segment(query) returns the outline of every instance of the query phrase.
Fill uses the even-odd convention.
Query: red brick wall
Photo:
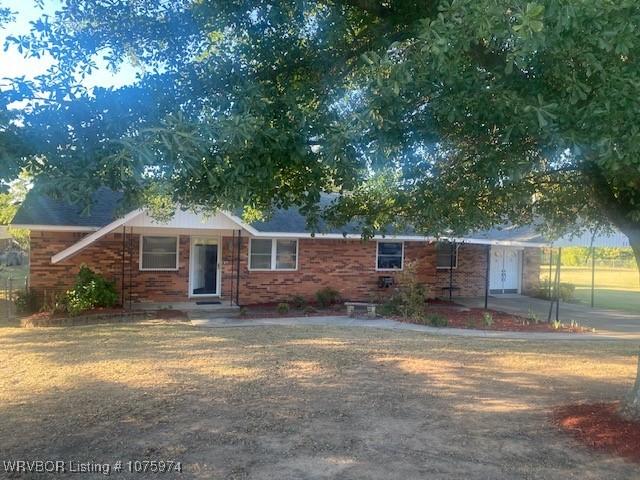
[[[401,272],[376,272],[376,241],[353,240],[299,239],[298,271],[248,272],[248,237],[242,238],[240,269],[240,304],[275,302],[290,299],[292,295],[301,295],[311,300],[319,288],[330,287],[337,289],[345,298],[355,300],[370,300],[390,292],[377,287],[378,276],[394,276],[400,282]],[[49,258],[82,238],[83,234],[54,232],[31,232],[31,267],[30,285],[37,291],[65,290],[72,286],[80,264],[85,263],[98,272],[115,281],[120,293],[122,273],[122,237],[120,233],[110,234],[60,264],[52,265]],[[125,261],[125,300],[141,301],[176,302],[188,300],[190,236],[180,235],[179,270],[174,272],[139,272],[139,235],[126,235]],[[423,283],[431,297],[448,295],[442,288],[449,285],[449,271],[435,269],[436,245],[422,242],[405,242],[405,266],[413,264],[419,282]],[[458,267],[454,272],[455,296],[479,296],[484,295],[485,247],[480,245],[460,245]],[[232,237],[224,237],[222,243],[222,295],[227,298],[236,290]]]
[[[39,293],[58,291],[65,291],[73,286],[80,265],[86,264],[95,271],[116,283],[118,291],[122,295],[123,244],[121,233],[109,234],[66,260],[57,264],[51,264],[51,257],[80,240],[85,234],[66,232],[35,232],[31,233],[30,258],[30,288]],[[188,285],[189,247],[190,237],[180,236],[179,257],[179,271],[139,271],[139,235],[127,235],[125,239],[124,274],[125,302],[155,301],[161,302],[183,301],[187,299]]]
[[[484,296],[485,288],[487,245],[461,244],[458,248],[458,263],[452,275],[454,289],[453,296],[468,297],[477,297]],[[444,290],[443,287],[449,287],[450,279],[450,269],[436,269],[436,296],[448,297],[448,290]]]
[[[110,234],[95,244],[88,247],[72,258],[57,264],[51,264],[51,257],[80,240],[86,234],[69,232],[50,232],[32,231],[30,237],[30,270],[29,283],[31,288],[38,292],[52,292],[65,291],[73,286],[80,265],[84,263],[107,278],[118,282],[118,291],[120,291],[122,240],[121,234]]]
[[[375,270],[376,254],[376,241],[364,242],[353,240],[299,239],[298,271],[282,272],[275,271],[263,272],[249,271],[247,264],[248,239],[244,238],[242,242],[240,268],[240,304],[272,302],[289,299],[293,295],[300,295],[312,301],[317,290],[329,286],[339,291],[344,298],[355,300],[370,300],[389,293],[389,290],[379,289],[377,283],[379,276],[392,276],[400,282],[402,274],[398,272],[380,272]],[[418,281],[424,284],[430,297],[448,295],[442,288],[449,285],[449,270],[435,270],[436,255],[435,244],[420,242],[405,242],[405,266],[413,263]],[[480,296],[484,294],[484,285],[486,261],[485,246],[462,245],[459,250],[459,263],[454,275],[455,296]],[[223,292],[229,295],[235,268],[231,261],[232,249],[231,238],[224,238]]]
[[[541,252],[541,248],[525,248],[523,252],[523,261],[522,284],[522,293],[528,295],[536,293],[538,291],[540,284]]]

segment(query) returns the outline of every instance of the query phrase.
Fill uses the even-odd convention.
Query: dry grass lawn
[[[633,381],[635,345],[625,343],[553,342],[542,343],[437,337],[408,332],[312,327],[275,327],[208,329],[168,325],[121,325],[29,330],[0,327],[0,459],[55,459],[108,462],[132,460],[178,460],[184,463],[185,473],[159,478],[300,479],[565,479],[638,479],[639,466],[580,447],[548,423],[549,410],[555,405],[579,401],[599,402],[619,399]],[[115,478],[141,478],[123,473]]]

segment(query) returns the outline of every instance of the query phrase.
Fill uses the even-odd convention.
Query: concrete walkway
[[[384,319],[369,320],[342,316],[318,316],[311,317],[270,318],[264,319],[242,319],[218,318],[191,320],[191,324],[198,327],[217,328],[266,326],[317,326],[374,328],[397,331],[409,331],[422,332],[435,335],[472,337],[479,338],[525,340],[569,340],[574,341],[597,340],[640,340],[640,331],[635,333],[627,332],[617,332],[579,334],[533,332],[529,333],[519,332],[507,332],[449,328],[438,328]]]
[[[592,309],[584,305],[560,302],[559,319],[563,322],[567,323],[573,320],[579,321],[580,325],[596,329],[599,333],[616,335],[621,334],[637,335],[640,339],[640,311],[636,314],[614,310],[598,309]],[[547,321],[550,301],[519,295],[505,295],[489,297],[488,308],[527,317],[533,312],[540,321]],[[469,307],[484,308],[484,298],[472,298],[470,299],[455,299],[457,303]],[[555,318],[555,306],[554,308],[553,318]]]

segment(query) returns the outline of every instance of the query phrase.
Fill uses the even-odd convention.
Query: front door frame
[[[493,251],[494,249],[502,251],[503,264],[504,266],[504,255],[508,249],[515,250],[517,253],[516,271],[517,285],[517,294],[521,294],[522,280],[523,264],[523,260],[524,256],[523,253],[524,249],[521,247],[514,247],[498,245],[491,246],[492,251],[491,260],[493,259]],[[501,295],[514,294],[511,292],[504,293],[504,284],[502,284],[502,288],[492,288],[491,283],[489,286],[489,293],[492,295]]]
[[[222,287],[221,276],[222,248],[222,237],[219,235],[192,235],[190,238],[189,263],[188,295],[189,298],[196,298],[219,297],[221,296],[221,285]],[[216,294],[193,294],[193,276],[195,272],[194,261],[195,258],[193,254],[194,243],[201,239],[209,241],[214,241],[217,246],[216,284]]]

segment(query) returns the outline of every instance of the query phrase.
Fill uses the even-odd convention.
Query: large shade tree
[[[59,13],[35,24],[31,34],[9,40],[12,48],[22,48],[31,55],[53,54],[58,63],[42,81],[48,99],[23,115],[23,137],[30,150],[0,176],[25,166],[47,181],[39,184],[74,199],[86,198],[86,192],[101,184],[126,191],[128,201],[159,206],[179,203],[186,206],[229,207],[266,211],[273,206],[302,205],[312,224],[321,213],[336,224],[357,216],[368,235],[385,225],[410,223],[426,234],[458,233],[507,222],[518,224],[538,222],[559,233],[597,224],[614,226],[626,233],[640,263],[640,28],[640,6],[633,0],[591,2],[580,0],[423,0],[226,1],[205,0],[66,0]],[[127,62],[141,71],[139,83],[122,89],[85,92],[76,82],[93,68],[99,56],[114,69]],[[319,213],[316,203],[322,191],[343,193],[331,210]],[[640,384],[628,402],[631,414],[640,412]]]

